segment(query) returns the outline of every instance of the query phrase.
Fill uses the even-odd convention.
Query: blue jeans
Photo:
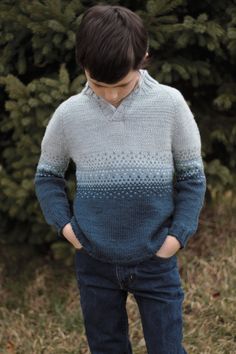
[[[132,354],[132,348],[129,338],[128,319],[126,309],[126,300],[128,292],[132,293],[138,305],[148,354],[182,354],[187,353],[182,344],[182,303],[184,299],[184,294],[179,273],[177,255],[166,258],[155,255],[148,259],[134,265],[118,265],[100,261],[91,256],[83,249],[76,250],[75,259],[76,276],[80,297],[80,301],[88,345],[92,354]]]

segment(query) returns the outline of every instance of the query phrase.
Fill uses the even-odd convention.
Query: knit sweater
[[[103,98],[96,95],[87,82],[81,91],[65,100],[56,108],[50,118],[41,143],[41,152],[34,179],[36,195],[46,222],[55,227],[59,236],[63,238],[62,229],[69,222],[76,236],[88,254],[101,261],[120,264],[134,264],[145,260],[157,253],[168,234],[176,237],[183,249],[187,245],[188,240],[197,230],[200,212],[204,204],[206,181],[201,153],[201,140],[199,130],[192,112],[180,91],[173,87],[162,84],[152,77],[146,69],[139,69],[140,77],[135,88],[115,107]],[[71,158],[76,165],[76,192],[71,206],[67,197],[65,174]]]

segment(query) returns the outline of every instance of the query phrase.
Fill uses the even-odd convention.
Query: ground
[[[9,245],[3,244],[0,249],[0,353],[39,354],[43,353],[48,354],[89,354],[83,323],[73,263],[66,266],[61,260],[55,260],[51,255],[40,252],[32,246],[20,245]],[[222,210],[205,210],[201,214],[198,231],[189,241],[187,248],[178,254],[180,272],[185,293],[185,299],[183,304],[184,336],[183,343],[189,354],[236,354],[236,292],[236,253],[235,222],[233,212]],[[137,305],[131,293],[127,300],[127,308],[129,319],[130,336],[134,354],[147,354]]]

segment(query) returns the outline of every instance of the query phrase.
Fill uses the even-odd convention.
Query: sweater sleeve
[[[60,105],[54,112],[49,121],[44,134],[41,144],[41,153],[34,178],[35,192],[45,219],[49,225],[55,225],[59,238],[64,238],[62,230],[65,225],[70,222],[72,216],[70,207],[66,192],[66,181],[64,177],[69,164],[70,159],[63,131],[62,118],[63,113]]]
[[[179,90],[174,89],[175,95],[174,94],[175,114],[173,125],[172,146],[172,153],[174,164],[175,175],[174,194],[174,204],[175,206],[171,225],[170,225],[168,234],[176,237],[180,243],[180,249],[185,247],[189,238],[197,231],[200,213],[204,203],[206,188],[206,179],[203,162],[201,154],[201,139],[198,127],[193,115],[187,103]]]

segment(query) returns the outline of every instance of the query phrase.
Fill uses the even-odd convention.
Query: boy
[[[76,61],[84,70],[87,81],[82,91],[61,103],[50,120],[42,140],[41,153],[35,177],[36,194],[47,222],[57,228],[60,237],[65,237],[76,249],[76,272],[87,339],[92,354],[111,354],[132,353],[128,330],[128,320],[125,306],[128,292],[132,292],[139,308],[148,354],[174,354],[187,353],[182,344],[182,304],[184,297],[177,261],[177,252],[185,247],[190,236],[196,233],[200,212],[204,202],[206,182],[201,154],[201,143],[199,131],[193,116],[182,94],[173,87],[161,84],[142,68],[148,55],[148,36],[140,17],[125,7],[105,5],[97,5],[88,9],[84,14],[76,35]],[[75,163],[77,186],[72,213],[66,196],[64,175],[71,157]]]

